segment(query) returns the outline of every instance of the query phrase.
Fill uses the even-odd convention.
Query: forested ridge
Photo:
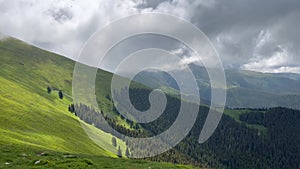
[[[300,140],[300,127],[299,123],[300,117],[300,111],[280,107],[267,109],[249,109],[248,113],[241,114],[239,118],[240,122],[224,114],[218,127],[209,140],[202,144],[198,144],[198,138],[207,115],[209,109],[205,106],[200,106],[198,116],[194,126],[188,135],[182,142],[172,149],[158,156],[146,158],[155,161],[166,161],[174,163],[187,164],[204,167],[221,168],[300,168],[300,148],[299,144]],[[116,130],[128,136],[139,137],[146,137],[158,134],[169,128],[175,120],[180,106],[180,101],[178,98],[167,96],[168,102],[165,110],[161,117],[150,123],[138,124],[128,120],[122,117],[131,128],[126,128],[107,116],[105,112],[101,112],[97,112],[90,107],[82,104],[75,105],[76,113],[83,120],[107,132],[112,132],[107,129],[101,127],[101,120],[105,120]],[[150,90],[146,89],[138,89],[130,88],[130,97],[131,101],[136,108],[140,110],[146,110],[149,106],[149,101],[144,99],[149,97]],[[266,127],[267,131],[263,136],[256,128],[249,127],[248,124]],[[118,111],[114,107],[114,113],[121,117],[121,116]],[[106,118],[104,119],[98,118],[100,113]],[[134,145],[129,145],[130,149],[134,149]],[[151,149],[150,145],[144,149]],[[119,92],[120,96],[123,93]]]

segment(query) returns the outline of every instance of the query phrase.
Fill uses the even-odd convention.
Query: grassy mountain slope
[[[126,167],[131,168],[156,168],[160,167],[167,168],[175,168],[180,166],[162,163],[156,163],[145,161],[118,159],[107,158],[117,156],[102,149],[89,139],[80,125],[79,119],[68,111],[68,105],[72,102],[71,93],[72,72],[74,67],[74,62],[64,57],[33,47],[15,39],[10,38],[0,41],[0,56],[1,60],[0,65],[1,69],[0,74],[0,157],[0,168],[11,168],[54,167],[61,168],[65,167],[92,168],[100,168],[104,167],[118,168],[122,168]],[[111,135],[85,123],[82,123],[98,135],[100,141],[109,146],[111,141]],[[104,98],[106,93],[102,93],[103,98],[99,97],[100,101],[103,100],[101,107],[108,107],[107,112],[111,103]],[[62,90],[64,94],[63,100],[58,98],[57,90]],[[123,141],[118,139],[117,141],[124,153],[125,145]],[[50,95],[46,92],[46,87],[49,86],[53,89]],[[102,72],[101,76],[109,76],[108,72]],[[77,154],[74,158],[65,154]],[[42,152],[47,152],[47,155],[43,154],[38,154]]]
[[[29,145],[46,148],[51,150],[74,153],[85,153],[97,155],[114,156],[100,148],[87,137],[81,127],[77,117],[67,111],[68,105],[72,102],[72,98],[70,97],[72,72],[73,62],[65,58],[36,48],[14,39],[8,39],[1,42],[0,52],[1,60],[0,87],[1,123],[1,142],[6,143],[12,143]],[[58,98],[57,89],[63,90],[65,96],[62,100]],[[106,134],[91,126],[88,127],[100,135]],[[46,86],[50,86],[54,89],[50,95],[46,91]],[[106,141],[105,142],[110,143],[109,136]]]

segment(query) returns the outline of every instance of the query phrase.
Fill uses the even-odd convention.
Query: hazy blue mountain
[[[279,106],[300,109],[300,75],[291,73],[264,73],[245,70],[233,69],[226,69],[225,71],[227,83],[227,100],[226,105],[233,108],[242,107],[256,108],[265,107],[274,107]],[[175,80],[165,72],[155,72],[153,71],[149,72],[145,71],[138,74],[134,79],[139,82],[154,88],[160,88],[170,92],[171,91],[178,93],[178,86]],[[197,81],[200,92],[200,95],[203,100],[210,100],[210,93],[211,91],[209,78],[206,69],[203,67],[191,64],[190,67]],[[174,72],[180,75],[183,71],[177,70]],[[189,88],[188,83],[185,86]]]

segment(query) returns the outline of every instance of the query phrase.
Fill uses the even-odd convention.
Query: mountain
[[[299,100],[300,102],[300,75],[297,74],[287,73],[276,74],[255,72],[246,70],[228,69],[225,72],[227,84],[227,99],[226,106],[233,108],[241,108],[246,107],[251,108],[274,107],[281,106],[296,109],[300,109]],[[144,71],[136,76],[135,80],[146,85],[156,88],[160,88],[164,90],[178,94],[179,90],[175,80],[164,72],[156,72]],[[189,66],[197,82],[202,100],[210,100],[210,81],[207,72],[205,68],[191,63]],[[174,70],[174,72],[180,75],[182,70]],[[188,83],[185,83],[186,87],[189,88]],[[207,101],[202,102],[207,104]]]
[[[275,168],[299,168],[300,149],[299,145],[300,137],[300,111],[286,108],[232,109],[226,109],[216,130],[210,138],[203,144],[197,143],[209,110],[208,106],[201,105],[194,125],[187,137],[172,149],[159,155],[141,160],[127,159],[124,155],[125,148],[130,148],[130,153],[135,152],[136,145],[126,144],[126,138],[114,135],[122,150],[123,158],[119,158],[99,147],[87,137],[80,124],[88,127],[98,138],[99,142],[111,146],[112,135],[105,128],[101,128],[102,120],[97,118],[101,112],[109,124],[118,131],[128,136],[147,137],[161,133],[172,125],[177,117],[181,101],[176,95],[176,85],[172,90],[167,86],[163,86],[173,95],[165,95],[168,101],[163,114],[153,122],[141,124],[135,123],[122,117],[115,107],[111,98],[110,87],[112,74],[102,70],[98,70],[96,80],[96,94],[100,112],[96,110],[88,102],[74,105],[78,108],[74,113],[68,111],[68,107],[73,104],[71,93],[73,71],[75,63],[67,58],[48,52],[11,38],[0,42],[1,71],[0,80],[0,168],[194,168],[198,167],[228,169]],[[135,107],[141,110],[149,109],[149,94],[152,88],[132,81],[130,88],[130,100]],[[204,88],[210,89],[204,78],[199,80]],[[143,146],[144,151],[152,150],[152,144]],[[160,84],[173,83],[171,78],[166,82],[160,80]],[[63,99],[59,99],[59,89],[63,94]],[[122,97],[122,89],[116,93]],[[49,87],[51,92],[47,93]]]
[[[0,168],[108,168],[142,168],[156,168],[160,167],[167,168],[192,168],[188,166],[179,166],[167,163],[159,163],[137,160],[120,159],[114,154],[103,149],[95,144],[86,134],[83,130],[81,125],[84,125],[91,132],[93,132],[99,141],[117,151],[117,147],[114,147],[111,142],[113,136],[81,120],[76,116],[68,111],[68,107],[72,102],[71,92],[73,71],[75,62],[62,56],[51,53],[32,46],[13,38],[7,38],[0,41],[0,56],[1,60],[0,65],[1,69],[0,74],[0,160]],[[101,82],[103,88],[98,90],[99,96],[100,107],[108,113],[112,107],[112,103],[105,98],[110,91],[103,89],[111,84],[105,80]],[[123,140],[116,138],[118,146],[122,149],[122,154],[125,154],[126,144]],[[99,78],[104,80],[107,76],[111,77],[110,73],[99,70]],[[63,94],[63,99],[59,99],[58,94],[59,89]],[[47,87],[51,89],[51,92],[47,93]]]

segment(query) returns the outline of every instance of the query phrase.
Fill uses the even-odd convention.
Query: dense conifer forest
[[[194,126],[186,138],[182,142],[172,149],[162,154],[148,159],[155,161],[166,161],[174,163],[187,164],[204,167],[223,168],[290,168],[300,168],[300,148],[299,144],[300,140],[300,123],[300,111],[285,108],[255,109],[248,109],[250,112],[241,114],[238,122],[229,116],[223,115],[222,119],[217,129],[210,139],[203,144],[198,144],[198,138],[209,109],[205,106],[200,106],[198,117]],[[92,108],[83,104],[75,105],[76,114],[83,120],[107,132],[112,132],[101,125],[104,119],[116,130],[125,135],[135,137],[146,137],[158,134],[170,127],[176,118],[180,105],[180,100],[174,97],[167,96],[168,102],[165,110],[162,116],[151,123],[139,124],[133,122],[122,117],[131,128],[126,128],[107,116],[104,112],[97,112]],[[146,110],[150,106],[148,101],[143,101],[149,96],[150,90],[146,89],[130,89],[130,97],[131,101],[136,108],[140,110]],[[258,127],[266,128],[266,133],[262,133]],[[114,108],[114,113],[121,117],[118,111]],[[128,145],[133,151],[135,145]],[[106,118],[100,119],[100,113]],[[147,147],[144,149],[151,149],[151,147]],[[254,125],[258,128],[250,127]],[[118,136],[123,140],[122,136]]]

